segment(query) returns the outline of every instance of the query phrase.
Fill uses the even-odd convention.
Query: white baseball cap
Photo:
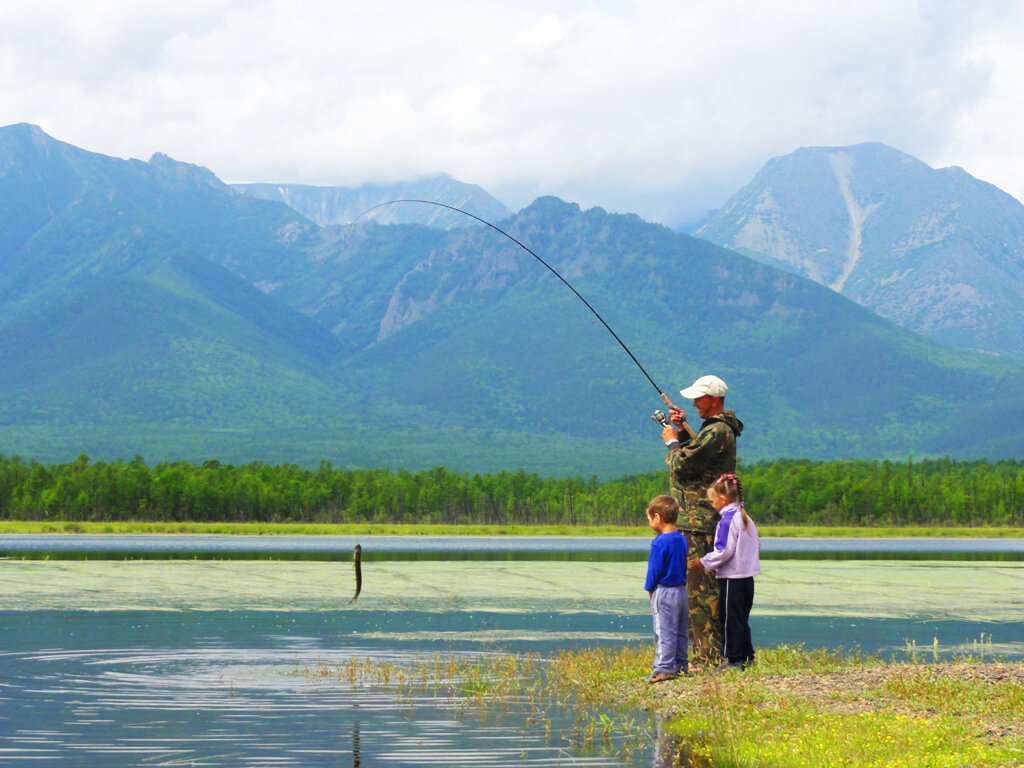
[[[687,399],[696,399],[703,396],[724,397],[728,389],[726,383],[721,379],[713,375],[706,375],[699,378],[689,387],[680,391],[680,394]]]

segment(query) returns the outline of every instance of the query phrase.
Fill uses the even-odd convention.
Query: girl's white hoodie
[[[716,530],[715,549],[700,559],[706,571],[713,572],[719,578],[744,578],[760,574],[759,558],[760,542],[756,527],[752,519],[748,518],[747,528],[744,530],[742,515],[739,513],[741,506],[738,502],[732,502],[721,509],[721,519]]]

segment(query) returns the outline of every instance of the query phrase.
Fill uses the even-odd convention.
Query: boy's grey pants
[[[659,585],[655,588],[651,601],[655,643],[655,658],[652,670],[653,674],[674,674],[681,671],[688,671],[688,597],[685,585],[667,587]]]

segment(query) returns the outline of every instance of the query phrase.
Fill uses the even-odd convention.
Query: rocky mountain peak
[[[190,180],[194,182],[224,189],[229,189],[213,172],[202,166],[178,161],[161,152],[156,152],[150,158],[148,162],[150,166],[161,173],[170,175],[179,180]]]
[[[935,169],[905,153],[877,142],[843,147],[806,147],[768,162],[748,185],[735,194],[697,233],[704,238],[770,264],[784,266],[825,285],[885,317],[943,343],[997,353],[1024,356],[1024,338],[1017,331],[1024,323],[1024,206],[1004,192],[957,167]]]

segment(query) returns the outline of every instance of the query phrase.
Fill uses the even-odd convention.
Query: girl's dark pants
[[[731,663],[739,663],[748,664],[754,660],[754,653],[749,625],[749,618],[754,598],[754,578],[718,578],[719,598],[719,616],[724,638],[723,656]]]

